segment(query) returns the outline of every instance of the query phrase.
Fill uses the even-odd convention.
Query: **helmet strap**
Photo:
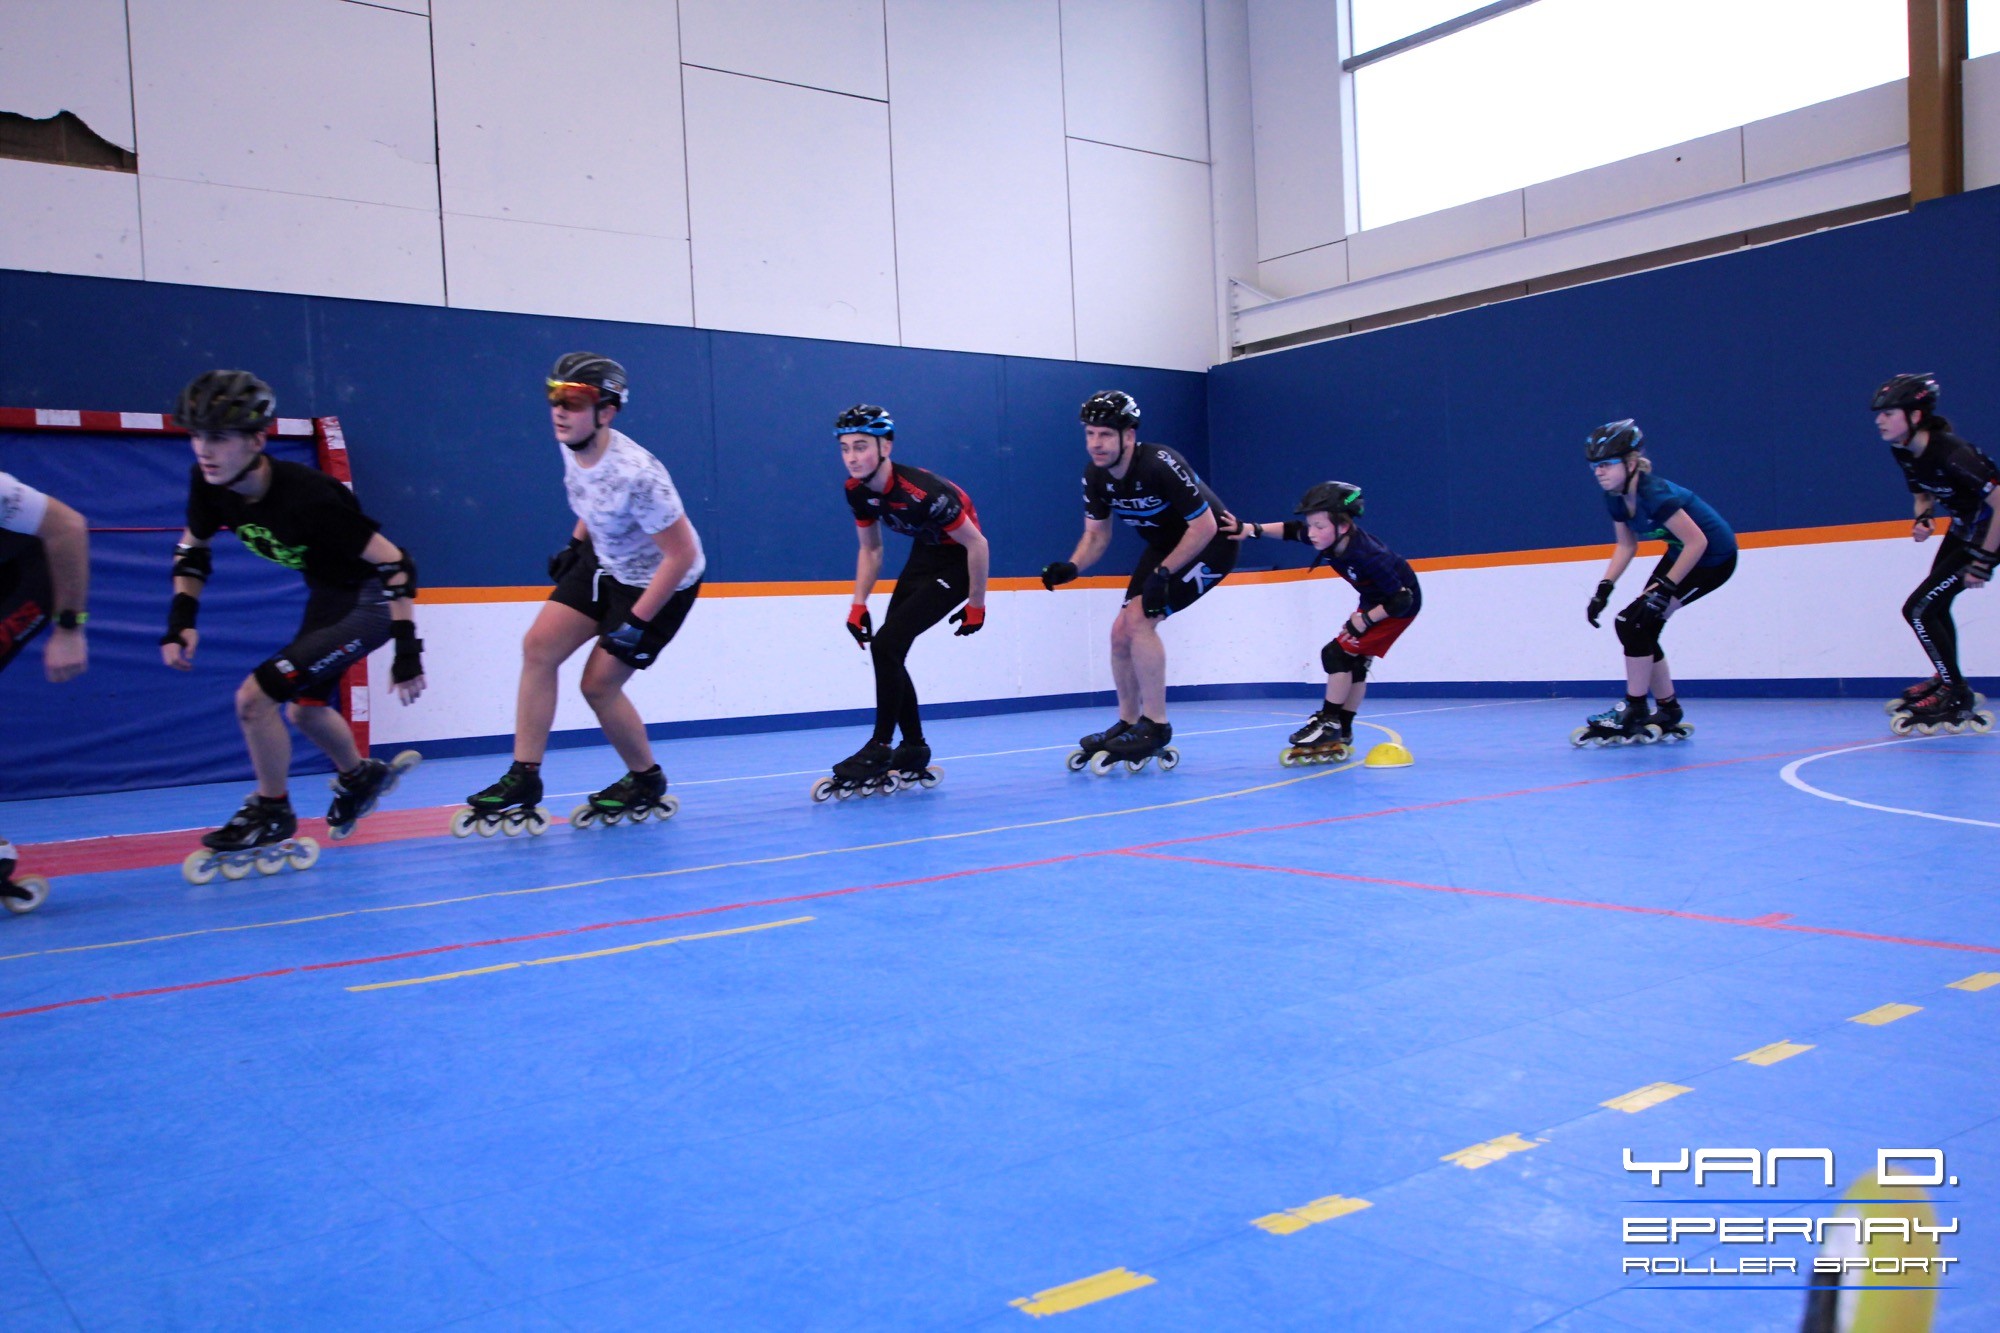
[[[229,479],[218,484],[226,489],[233,488],[254,472],[266,460],[263,451],[259,449],[247,464]]]

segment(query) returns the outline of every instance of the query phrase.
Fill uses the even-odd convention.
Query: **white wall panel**
[[[1346,234],[1336,15],[1333,3],[1303,4],[1293,0],[1249,0],[1249,20],[1259,258],[1268,260],[1338,240]]]
[[[1069,148],[1072,181],[1091,181],[1091,190],[1072,193],[1071,227],[1077,322],[1077,357],[1083,360],[1201,371],[1214,363],[1214,277],[1208,170],[1204,164],[1072,139]]]
[[[1963,67],[1964,163],[1965,185],[1970,190],[2000,184],[2000,52],[1967,62]]]
[[[1348,281],[1346,242],[1342,241],[1259,263],[1257,287],[1275,297],[1284,298],[1341,285]]]
[[[128,173],[0,159],[0,268],[136,279],[144,276],[141,259],[137,176]]]
[[[1415,218],[1354,233],[1347,243],[1350,279],[1356,281],[1520,240],[1525,236],[1522,194],[1515,191]]]
[[[1742,126],[1746,181],[1759,181],[1907,144],[1908,136],[1908,106],[1906,81],[1896,81]]]
[[[1738,186],[1744,182],[1742,130],[1729,130],[1531,186],[1524,190],[1527,236],[1543,235]]]
[[[679,22],[684,61],[699,66],[882,100],[889,95],[883,28],[883,0],[679,0]]]
[[[446,212],[665,237],[687,237],[678,42],[673,7],[650,0],[567,0],[560,21],[564,31],[608,35],[593,46],[581,88],[573,73],[552,61],[550,18],[529,6],[491,4],[490,0],[436,0],[435,29],[439,169]]]
[[[394,10],[327,0],[130,0],[135,111],[143,175],[435,210],[438,205],[429,26],[423,18]],[[219,41],[228,58],[228,75],[198,82],[193,72],[216,67]]]
[[[1248,0],[1207,0],[1203,5],[1207,62],[1211,200],[1217,289],[1215,295],[1216,361],[1229,356],[1231,325],[1230,282],[1234,280],[1257,285],[1258,259]]]
[[[128,150],[134,149],[130,72],[124,0],[7,0],[0,21],[0,109],[43,120],[67,109],[102,137]]]
[[[444,229],[449,304],[455,307],[663,324],[692,324],[692,297],[687,240],[477,217],[446,213]]]
[[[1067,126],[1070,136],[1201,161],[1208,159],[1203,5],[1200,0],[1062,0],[1061,11]]]
[[[898,338],[887,106],[881,103],[690,67],[684,73],[696,320],[702,327],[893,344]]]
[[[443,290],[439,220],[436,212],[294,194],[141,176],[147,278],[158,281],[412,303],[442,304]]]
[[[1056,0],[889,0],[888,31],[895,89],[890,111],[902,339],[907,345],[1069,359],[1075,355],[1068,226],[1069,204],[1062,108],[1062,52]]]
[[[344,0],[345,3],[355,3],[369,5],[420,15],[430,14],[430,6],[427,0]]]

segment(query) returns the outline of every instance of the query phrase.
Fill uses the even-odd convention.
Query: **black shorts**
[[[40,541],[34,541],[0,566],[0,669],[4,669],[49,623],[53,593],[45,551]]]
[[[1170,581],[1167,606],[1167,615],[1186,609],[1233,571],[1241,544],[1219,534],[1178,577]],[[1172,550],[1149,547],[1142,555],[1128,582],[1124,599],[1129,602],[1139,596],[1149,575]]]
[[[596,622],[599,634],[606,634],[622,626],[643,589],[622,583],[598,566],[587,543],[582,558],[576,560],[551,592],[549,600],[577,611]],[[662,647],[674,638],[698,596],[700,580],[674,593],[650,622],[651,629],[663,635]]]
[[[255,669],[253,675],[264,692],[274,700],[312,706],[327,706],[347,669],[389,640],[392,622],[387,593],[377,579],[353,588],[310,588],[307,609],[294,640]]]
[[[1732,554],[1727,560],[1716,564],[1696,567],[1682,583],[1676,599],[1684,606],[1724,585],[1734,573],[1737,563],[1737,556]],[[1647,582],[1668,577],[1679,556],[1679,552],[1670,550],[1663,555]]]

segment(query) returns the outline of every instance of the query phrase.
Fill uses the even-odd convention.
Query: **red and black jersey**
[[[879,521],[891,530],[909,537],[919,544],[957,544],[950,534],[969,521],[976,527],[978,520],[973,501],[960,487],[935,473],[891,461],[888,489],[877,494],[865,481],[849,478],[845,484],[846,498],[858,527],[869,527]]]

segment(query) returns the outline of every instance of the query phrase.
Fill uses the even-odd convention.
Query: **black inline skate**
[[[1121,719],[1105,730],[1081,737],[1078,742],[1078,748],[1070,753],[1066,761],[1068,770],[1072,772],[1082,771],[1099,754],[1105,751],[1110,742],[1126,734],[1134,724]]]
[[[845,800],[857,795],[891,794],[899,788],[901,780],[895,771],[897,752],[885,742],[872,739],[854,754],[834,765],[831,777],[818,779],[809,790],[813,802],[824,802],[830,799]]]
[[[181,865],[185,880],[197,887],[211,882],[218,872],[227,880],[242,880],[254,869],[264,875],[274,875],[287,866],[302,872],[315,864],[321,848],[313,838],[296,836],[297,818],[287,798],[268,799],[254,793],[225,825],[201,837],[205,849],[190,854]]]
[[[0,901],[10,913],[20,915],[35,911],[49,895],[49,882],[41,876],[23,876],[17,880],[12,877],[17,863],[16,850],[12,844],[0,839]]]
[[[1688,739],[1694,732],[1693,725],[1684,721],[1683,711],[1676,697],[1657,704],[1648,720],[1661,733],[1659,738],[1667,742],[1676,742]]]
[[[657,764],[645,772],[629,772],[608,787],[592,795],[572,812],[570,819],[572,827],[580,830],[599,824],[609,828],[621,822],[642,823],[649,819],[668,820],[678,812],[680,803],[677,797],[667,794],[667,780],[661,767]]]
[[[1353,756],[1352,733],[1344,728],[1333,705],[1326,704],[1308,718],[1305,724],[1290,735],[1288,746],[1280,753],[1279,762],[1283,767],[1345,762]]]
[[[466,807],[453,814],[450,830],[454,837],[464,837],[476,832],[481,836],[491,836],[497,831],[511,837],[525,832],[533,836],[543,835],[549,826],[549,818],[538,806],[545,794],[538,766],[516,760],[499,780],[467,798]]]
[[[1094,775],[1103,776],[1121,762],[1131,772],[1136,773],[1143,769],[1148,761],[1156,757],[1163,772],[1175,768],[1180,760],[1179,752],[1171,746],[1172,728],[1170,723],[1154,721],[1143,716],[1121,734],[1109,740],[1100,752],[1089,760],[1089,769]]]
[[[1989,732],[1995,724],[1995,714],[1978,706],[1978,695],[1960,686],[1957,690],[1940,689],[1923,698],[1910,711],[1894,714],[1891,720],[1891,730],[1898,735],[1933,735]]]
[[[1908,713],[1926,698],[1935,693],[1942,687],[1941,677],[1934,676],[1912,685],[1895,698],[1884,703],[1884,711],[1889,714]],[[1986,701],[1985,695],[1975,692],[1972,697],[1974,708],[1982,707]]]
[[[1620,746],[1630,744],[1650,744],[1660,739],[1660,733],[1643,701],[1636,705],[1627,700],[1621,700],[1611,708],[1590,717],[1585,725],[1574,730],[1571,735],[1572,745],[1580,747]]]
[[[891,758],[891,769],[898,780],[899,790],[918,786],[927,790],[936,786],[943,780],[943,770],[930,766],[932,751],[926,742],[905,740],[895,750]]]
[[[374,810],[381,797],[394,790],[401,777],[421,763],[421,753],[405,749],[389,762],[364,757],[353,774],[337,774],[330,782],[334,797],[327,815],[329,837],[337,842],[351,836],[358,821]]]

